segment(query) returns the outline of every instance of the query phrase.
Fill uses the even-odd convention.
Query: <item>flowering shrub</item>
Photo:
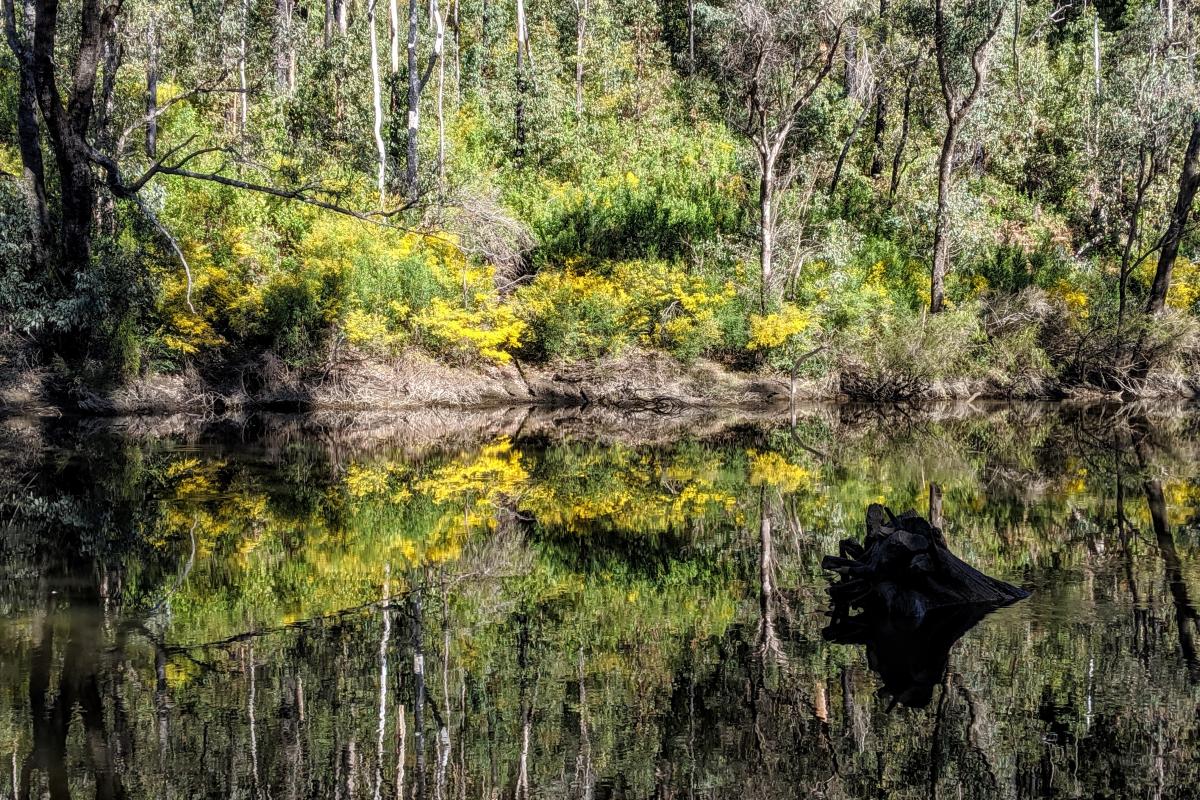
[[[619,283],[602,276],[548,270],[540,273],[530,285],[521,289],[517,299],[520,315],[528,323],[533,347],[542,355],[574,360],[598,357],[619,350],[628,340],[625,317],[629,302],[629,295]]]
[[[527,324],[509,306],[500,304],[487,306],[472,310],[453,306],[440,298],[435,298],[428,307],[414,317],[414,327],[441,353],[464,362],[481,359],[497,363],[508,363],[519,345]]]
[[[750,319],[751,338],[748,347],[765,353],[771,366],[794,373],[807,352],[813,350],[813,317],[811,313],[791,305],[785,305],[780,311],[764,315],[752,315]]]

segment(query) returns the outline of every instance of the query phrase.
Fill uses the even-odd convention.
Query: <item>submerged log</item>
[[[830,624],[823,631],[824,638],[835,643],[865,645],[869,665],[881,676],[884,690],[894,698],[893,702],[918,707],[927,704],[948,666],[949,654],[954,643],[991,611],[1029,596],[1025,590],[985,575],[950,552],[941,530],[910,510],[897,517],[884,507],[873,503],[868,509],[865,540],[861,543],[849,538],[841,542],[839,556],[826,556],[821,565],[841,577],[827,589],[831,597]],[[862,611],[852,617],[851,609]]]

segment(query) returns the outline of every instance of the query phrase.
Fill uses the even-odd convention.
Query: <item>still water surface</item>
[[[5,421],[0,435],[0,797],[197,798],[381,798],[1190,797],[1200,785],[1200,667],[1194,594],[1200,591],[1200,414],[1187,410],[1011,407],[881,414],[817,407],[796,421],[569,420],[520,417],[375,422],[273,418],[228,426]],[[940,487],[949,546],[977,568],[1032,590],[1031,598],[978,619],[944,620],[901,635],[881,629],[867,648],[825,641],[826,580],[818,563],[845,536],[859,537],[869,502],[928,513],[930,484]]]

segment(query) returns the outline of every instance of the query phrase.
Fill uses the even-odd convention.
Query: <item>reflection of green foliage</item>
[[[587,747],[598,780],[620,776],[630,796],[697,782],[723,798],[768,785],[780,793],[818,775],[829,796],[927,796],[932,737],[940,736],[940,787],[967,786],[967,796],[992,796],[991,774],[1006,786],[1051,762],[1055,791],[1138,793],[1154,781],[1147,752],[1191,752],[1198,696],[1179,655],[1183,645],[1141,488],[1147,474],[1161,478],[1171,521],[1192,520],[1200,501],[1186,425],[1157,435],[1173,448],[1153,450],[1154,464],[1082,442],[1087,418],[1053,418],[1013,408],[989,417],[848,425],[817,414],[796,427],[651,447],[571,441],[490,441],[412,460],[387,452],[342,453],[336,469],[314,448],[292,445],[268,462],[227,450],[112,442],[46,462],[16,512],[23,532],[3,558],[6,574],[35,574],[51,563],[73,576],[72,605],[95,603],[95,575],[107,573],[112,616],[149,613],[146,632],[122,633],[124,673],[106,673],[102,685],[118,687],[137,747],[127,773],[140,797],[160,774],[150,720],[159,713],[151,635],[165,637],[171,768],[204,793],[225,792],[195,766],[203,746],[230,759],[231,781],[247,790],[253,781],[244,755],[249,659],[255,659],[262,781],[277,782],[300,747],[312,764],[329,763],[350,740],[370,754],[376,740],[382,612],[375,606],[387,584],[392,595],[389,708],[404,702],[412,737],[413,636],[422,642],[430,700],[444,713],[448,694],[454,750],[474,787],[515,781],[523,723],[529,710],[531,784],[556,797],[563,763]],[[986,571],[1035,586],[1034,598],[987,619],[955,645],[945,706],[886,715],[860,651],[821,642],[826,597],[818,560],[860,529],[867,502],[924,510],[930,480],[942,485],[951,546]],[[26,682],[31,655],[42,635],[28,598],[6,588],[7,616],[0,633],[0,749],[25,753],[30,748]],[[63,647],[70,636],[116,636],[82,611],[52,615],[60,671],[73,668]],[[772,612],[781,642],[779,656],[763,655],[761,576],[766,563],[779,590]],[[1125,516],[1136,530],[1124,547],[1112,525],[1113,479],[1119,467],[1126,480]],[[1195,539],[1180,530],[1174,536],[1186,583],[1197,586]],[[1194,770],[1183,757],[1166,769],[1166,787],[1190,786]],[[191,646],[282,626],[286,629],[216,647]],[[433,729],[426,730],[426,764],[436,764]],[[773,538],[769,554],[761,535],[764,514]],[[1129,579],[1139,591],[1135,626]],[[384,741],[396,741],[393,709]],[[420,616],[406,592],[422,593]]]

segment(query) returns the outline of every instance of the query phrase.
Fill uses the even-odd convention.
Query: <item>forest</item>
[[[770,379],[782,393],[892,401],[923,397],[1193,394],[1200,374],[1200,240],[1192,208],[1200,181],[1200,20],[1193,4],[1166,0],[552,0],[238,0],[2,0],[6,44],[0,50],[0,393],[6,406],[33,397],[75,403],[130,387],[174,386],[178,397],[254,395],[268,384],[349,386],[369,372],[395,396],[444,369],[485,381],[566,371],[577,384],[653,364]]]

